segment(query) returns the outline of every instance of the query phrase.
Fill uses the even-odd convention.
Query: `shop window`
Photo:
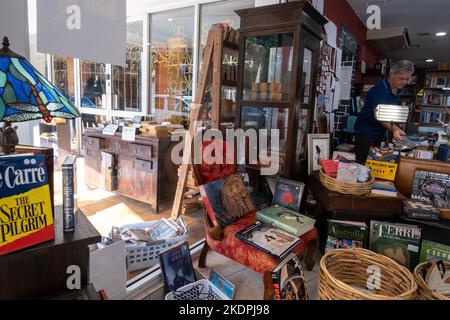
[[[106,109],[107,102],[106,99],[106,65],[102,63],[93,63],[85,61],[81,61],[81,108]]]
[[[127,23],[126,67],[114,66],[112,68],[113,84],[112,109],[115,110],[141,112],[142,110],[142,68],[143,46],[143,23],[142,21]]]
[[[194,28],[194,8],[190,7],[152,15],[150,28],[151,36],[151,78],[150,83],[151,101],[151,105],[156,121],[160,122],[165,120],[172,116],[185,116],[189,115],[192,98],[193,74],[193,50]]]

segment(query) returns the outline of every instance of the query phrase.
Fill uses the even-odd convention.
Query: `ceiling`
[[[374,4],[379,6],[381,10],[381,27],[398,26],[406,26],[408,31],[411,42],[411,46],[405,50],[387,53],[388,58],[395,60],[407,59],[415,63],[416,67],[425,68],[436,68],[438,62],[450,62],[450,21],[449,17],[450,9],[450,0],[354,0],[347,0],[351,5],[363,23],[365,24],[369,16],[366,12],[367,6]],[[443,37],[436,37],[434,34],[441,31],[447,32],[447,36]],[[434,59],[434,63],[428,63],[424,61],[429,58]]]

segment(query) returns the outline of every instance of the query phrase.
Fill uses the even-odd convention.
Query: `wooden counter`
[[[150,204],[154,211],[159,212],[159,207],[162,202],[172,200],[174,196],[178,179],[177,168],[171,161],[171,152],[174,145],[170,137],[164,138],[137,135],[135,142],[123,141],[121,137],[121,133],[117,133],[113,136],[103,135],[102,129],[86,129],[83,135],[86,183],[91,186],[102,188],[108,191],[115,191],[124,196]]]

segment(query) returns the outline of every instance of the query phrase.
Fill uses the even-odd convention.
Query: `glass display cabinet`
[[[278,129],[280,138],[277,150],[271,150],[270,143],[258,143],[258,154],[266,152],[270,155],[278,153],[280,160],[280,167],[278,175],[293,179],[301,179],[301,174],[307,166],[306,155],[306,138],[312,127],[312,117],[314,113],[316,80],[320,51],[320,44],[323,25],[328,21],[306,0],[235,11],[241,18],[239,49],[239,63],[237,92],[236,127],[244,129],[267,129],[270,138],[270,129]]]

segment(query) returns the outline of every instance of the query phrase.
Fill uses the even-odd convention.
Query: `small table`
[[[79,266],[81,274],[81,283],[83,287],[87,284],[89,265],[89,245],[100,242],[101,236],[79,208],[74,233],[68,234],[63,234],[62,218],[62,206],[56,206],[54,212],[54,221],[55,239],[20,251],[0,256],[0,300],[15,299],[41,299],[68,291],[66,281],[71,274],[67,272],[67,268],[72,265]]]
[[[407,199],[400,193],[398,197],[362,196],[348,195],[328,190],[321,182],[318,173],[315,173],[308,178],[308,184],[311,192],[317,201],[317,205],[315,214],[316,224],[319,234],[321,251],[323,251],[326,242],[327,234],[327,219],[344,220],[367,222],[370,220],[380,220],[395,221],[402,212],[403,201]]]

